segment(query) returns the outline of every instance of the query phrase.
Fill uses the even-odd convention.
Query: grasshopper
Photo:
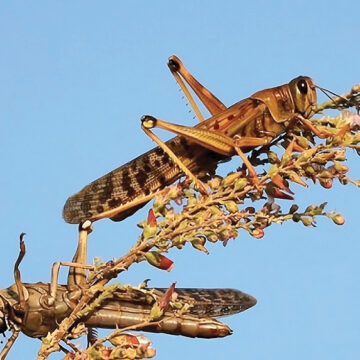
[[[219,162],[226,161],[237,153],[248,169],[249,174],[256,184],[257,178],[256,172],[243,152],[268,144],[276,137],[291,130],[298,123],[302,123],[305,128],[322,138],[330,135],[316,129],[309,120],[315,112],[317,100],[316,86],[310,77],[300,76],[292,80],[287,84],[259,91],[247,98],[227,107],[214,95],[194,78],[176,56],[170,56],[168,64],[171,72],[182,89],[200,121],[196,126],[190,127],[173,124],[147,115],[142,117],[142,128],[159,146],[123,165],[91,183],[67,200],[63,210],[63,217],[67,223],[79,223],[87,219],[93,221],[106,217],[118,222],[133,214],[166,187],[185,175],[195,182],[200,191],[206,194],[206,186],[200,181],[205,175],[214,174]],[[170,131],[178,135],[165,143],[150,130],[157,127]],[[211,117],[205,120],[194,100],[187,86],[191,88],[210,113]]]
[[[118,289],[98,307],[83,318],[78,318],[75,324],[83,323],[87,329],[100,328],[106,328],[111,329],[129,327],[133,326],[142,331],[159,332],[183,336],[208,338],[223,337],[232,334],[231,329],[226,325],[213,318],[233,314],[246,310],[256,304],[256,299],[240,291],[232,289],[175,289],[179,299],[190,308],[189,312],[181,314],[176,312],[170,305],[160,320],[152,324],[148,322],[146,327],[138,327],[143,323],[149,320],[151,309],[157,299],[162,297],[166,289],[149,289],[145,292],[142,288],[127,287]],[[83,293],[91,285],[86,279],[86,270],[94,267],[86,264],[87,242],[88,235],[91,231],[91,221],[86,221],[79,226],[79,238],[78,247],[72,262],[58,262],[53,265],[51,282],[22,283],[19,268],[20,263],[25,254],[24,233],[20,237],[20,252],[14,268],[15,284],[6,289],[0,289],[0,333],[4,334],[9,329],[12,333],[0,354],[0,360],[4,359],[18,336],[20,332],[34,338],[41,338],[56,329],[61,321],[70,315],[79,302]],[[58,273],[61,265],[70,267],[66,285],[58,285]],[[149,299],[149,291],[154,297]]]

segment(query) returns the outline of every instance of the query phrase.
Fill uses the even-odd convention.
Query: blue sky
[[[177,123],[189,125],[195,123],[166,65],[168,56],[176,54],[196,77],[228,106],[260,89],[282,84],[299,75],[309,75],[321,86],[342,94],[359,80],[359,3],[354,0],[334,3],[327,1],[207,1],[191,2],[145,1],[66,1],[2,2],[0,14],[0,116],[1,120],[0,143],[2,174],[0,179],[1,219],[0,285],[3,289],[13,283],[12,269],[18,253],[18,234],[26,231],[27,254],[21,266],[23,280],[27,282],[49,281],[52,262],[60,260],[71,260],[76,246],[77,226],[64,224],[61,216],[62,207],[67,197],[91,181],[153,147],[151,142],[140,129],[141,114],[150,114]],[[351,186],[344,187],[337,184],[329,191],[317,185],[305,190],[295,186],[296,202],[302,206],[329,201],[328,208],[343,212],[347,220],[344,226],[338,227],[328,220],[319,220],[317,228],[306,228],[297,223],[270,227],[262,240],[256,240],[243,233],[225,248],[220,243],[209,247],[209,257],[190,248],[168,254],[177,264],[172,272],[165,273],[140,263],[118,280],[137,284],[149,277],[153,286],[167,286],[176,280],[179,287],[234,287],[250,293],[258,299],[257,306],[242,314],[224,320],[235,330],[233,336],[218,340],[199,340],[163,335],[149,335],[158,351],[158,359],[219,359],[235,356],[244,359],[356,359],[360,357],[359,263],[360,245],[357,225],[359,221],[359,190]],[[97,222],[89,243],[89,261],[97,255],[106,260],[123,255],[140,234],[136,224],[146,216],[145,209],[120,224],[105,220]],[[21,335],[7,359],[35,358],[40,342]],[[360,158],[349,152],[349,163],[353,178],[360,178]],[[234,158],[227,169],[235,169],[240,162]],[[61,280],[66,281],[66,271],[62,271]],[[164,140],[171,135],[159,132]]]

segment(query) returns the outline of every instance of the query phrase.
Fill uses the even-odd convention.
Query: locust
[[[84,317],[78,317],[74,326],[82,322],[90,334],[94,328],[119,329],[134,326],[137,330],[206,338],[222,337],[232,334],[231,329],[225,324],[215,319],[217,317],[235,314],[256,305],[256,299],[250,295],[234,289],[175,289],[178,299],[189,308],[189,312],[181,313],[170,304],[159,321],[153,323],[149,322],[151,309],[156,301],[164,295],[166,289],[149,289],[119,286],[117,290],[97,307]],[[90,285],[86,276],[86,271],[93,270],[93,266],[86,264],[88,235],[91,231],[91,222],[87,221],[80,225],[78,247],[74,256],[72,262],[58,262],[53,265],[51,278],[51,282],[22,283],[19,266],[25,254],[24,232],[20,237],[20,252],[14,268],[15,284],[6,289],[0,289],[0,333],[4,333],[9,330],[12,334],[0,353],[0,360],[5,358],[20,332],[34,338],[42,338],[56,329],[61,322],[71,314],[79,302],[83,293]],[[61,265],[70,267],[66,284],[62,285],[58,284],[58,273]],[[148,324],[141,327],[144,322]]]
[[[310,77],[300,76],[283,85],[259,91],[229,107],[225,106],[218,98],[196,80],[176,56],[170,56],[168,63],[168,67],[183,91],[199,120],[197,126],[191,127],[173,124],[145,114],[141,119],[143,130],[158,146],[92,182],[66,201],[63,211],[63,217],[66,222],[75,224],[87,220],[94,221],[105,217],[118,222],[131,215],[174,182],[184,175],[190,178],[202,193],[207,194],[207,187],[201,180],[207,176],[214,174],[219,163],[230,159],[233,155],[238,154],[247,168],[251,179],[258,185],[256,172],[244,153],[259,146],[264,146],[280,135],[289,132],[296,124],[300,124],[321,138],[327,137],[329,134],[314,127],[309,119],[314,115],[317,101],[316,85]],[[166,142],[161,141],[153,132],[153,128],[162,128],[178,135]],[[205,120],[196,103],[190,88],[212,115]]]

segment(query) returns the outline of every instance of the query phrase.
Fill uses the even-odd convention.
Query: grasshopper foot
[[[151,129],[155,127],[156,127],[157,119],[154,117],[150,115],[143,115],[141,118],[141,122],[143,127],[147,129]]]
[[[180,68],[180,65],[175,56],[171,56],[168,61],[168,64],[167,64],[171,72],[178,72]]]

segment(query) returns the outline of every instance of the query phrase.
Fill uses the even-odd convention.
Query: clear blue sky
[[[153,147],[152,142],[141,132],[139,119],[142,114],[151,114],[170,121],[190,125],[194,122],[166,65],[168,56],[176,53],[193,73],[226,104],[231,104],[261,89],[282,84],[299,75],[310,75],[319,85],[341,93],[360,80],[359,20],[360,6],[357,1],[332,2],[326,1],[206,1],[189,2],[149,1],[24,1],[2,2],[0,13],[0,146],[2,175],[0,179],[1,219],[0,285],[3,289],[13,283],[12,269],[18,253],[18,234],[26,231],[27,254],[20,268],[25,282],[49,281],[51,264],[55,261],[71,259],[76,246],[77,227],[63,222],[61,215],[62,207],[67,197],[91,181]],[[360,190],[350,186],[337,185],[327,192],[318,185],[305,190],[293,185],[297,203],[305,205],[329,201],[328,209],[340,210],[347,218],[346,224],[340,228],[324,218],[315,229],[291,223],[269,228],[263,240],[256,240],[243,233],[225,248],[220,243],[209,247],[211,254],[207,256],[190,248],[168,254],[177,264],[172,272],[167,274],[142,263],[122,276],[118,281],[136,284],[149,277],[153,286],[169,286],[175,279],[180,287],[234,287],[250,293],[258,299],[257,306],[242,314],[225,319],[235,332],[231,337],[218,340],[197,340],[164,335],[149,335],[158,351],[158,359],[220,359],[225,358],[254,359],[358,359],[360,355],[360,284],[360,240],[358,234]],[[97,222],[89,244],[89,261],[97,255],[106,260],[125,254],[140,232],[135,225],[147,215],[144,209],[120,224],[105,220]],[[7,359],[34,359],[40,345],[39,341],[21,335]],[[349,155],[352,177],[360,178],[360,157]],[[235,169],[240,162],[234,158],[228,169]]]

